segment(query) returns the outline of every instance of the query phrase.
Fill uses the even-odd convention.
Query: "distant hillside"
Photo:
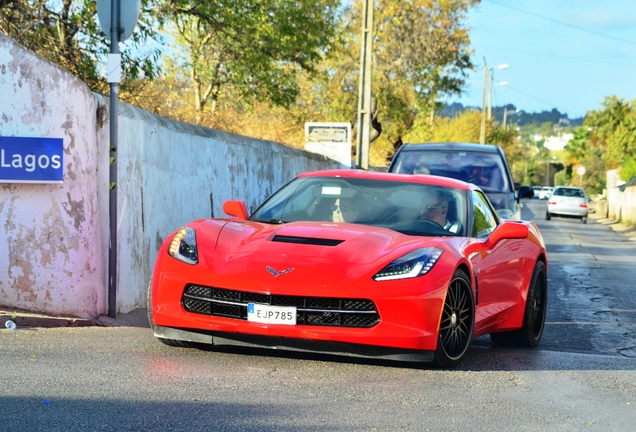
[[[539,125],[547,122],[555,124],[560,123],[576,127],[583,124],[584,117],[570,119],[567,114],[560,113],[556,108],[549,111],[543,111],[539,113],[528,113],[522,110],[518,110],[513,104],[507,104],[509,105],[492,108],[492,114],[498,122],[503,122],[504,110],[507,109],[507,123],[515,123],[521,127],[533,123]],[[453,117],[467,109],[480,110],[482,108],[466,106],[465,108],[461,103],[453,103],[449,105],[445,105],[439,113],[442,117]]]

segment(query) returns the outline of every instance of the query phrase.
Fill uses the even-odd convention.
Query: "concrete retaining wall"
[[[615,220],[625,225],[632,226],[636,225],[636,186],[630,186],[621,191],[618,187],[626,183],[620,180],[619,174],[617,170],[611,170],[607,172],[607,202],[608,204],[606,216],[611,219]]]
[[[0,136],[55,137],[64,139],[64,184],[0,184],[0,306],[40,312],[89,318],[107,313],[109,218],[109,126],[108,99],[91,93],[86,85],[55,65],[37,56],[0,32]],[[339,163],[321,156],[281,145],[173,121],[120,103],[118,161],[118,237],[117,312],[126,312],[144,305],[146,289],[159,245],[172,232],[192,219],[222,215],[222,203],[228,199],[243,199],[251,209],[300,172],[341,167]]]

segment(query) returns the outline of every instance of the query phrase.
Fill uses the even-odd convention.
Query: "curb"
[[[14,321],[18,329],[23,328],[48,328],[71,327],[148,327],[146,309],[139,309],[127,314],[119,314],[116,320],[107,316],[100,316],[94,319],[86,319],[74,317],[59,317],[18,310],[9,312],[6,307],[4,310],[0,310],[0,330],[6,329],[6,322],[10,320]]]
[[[593,213],[588,215],[588,218],[594,219],[598,223],[609,227],[613,231],[624,236],[630,240],[636,241],[636,227],[628,226],[622,224],[614,220],[597,216],[597,215]]]
[[[102,325],[96,320],[91,320],[76,318],[65,318],[40,316],[26,315],[19,313],[13,320],[18,328],[25,327],[29,328],[34,327],[52,328],[53,327],[82,327]],[[12,320],[13,314],[4,314],[0,313],[0,328],[4,329],[7,321]]]

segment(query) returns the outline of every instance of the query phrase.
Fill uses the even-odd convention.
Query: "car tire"
[[[582,217],[581,219],[581,223],[584,224],[588,223],[587,222],[587,217]]]
[[[152,316],[152,280],[148,283],[147,294],[147,299],[146,303],[147,309],[147,313],[149,325],[153,333],[155,328]],[[166,345],[176,347],[180,347],[189,348],[194,346],[194,344],[190,342],[171,339],[156,337],[157,340]]]
[[[454,368],[460,363],[468,348],[473,336],[475,312],[472,287],[468,276],[463,270],[457,270],[450,282],[445,298],[439,327],[437,347],[435,353],[435,365],[444,368]]]
[[[524,312],[524,317],[522,326],[519,330],[508,332],[491,333],[490,338],[495,345],[508,346],[528,347],[533,348],[539,345],[544,331],[547,306],[547,276],[545,264],[541,261],[537,261],[535,266],[530,284]]]
[[[545,218],[545,220],[549,220],[547,221],[551,220],[551,216],[550,212],[546,211]]]

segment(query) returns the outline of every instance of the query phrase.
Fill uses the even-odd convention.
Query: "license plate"
[[[296,325],[296,318],[297,312],[296,307],[291,307],[273,306],[255,303],[248,303],[248,321],[271,324]]]

